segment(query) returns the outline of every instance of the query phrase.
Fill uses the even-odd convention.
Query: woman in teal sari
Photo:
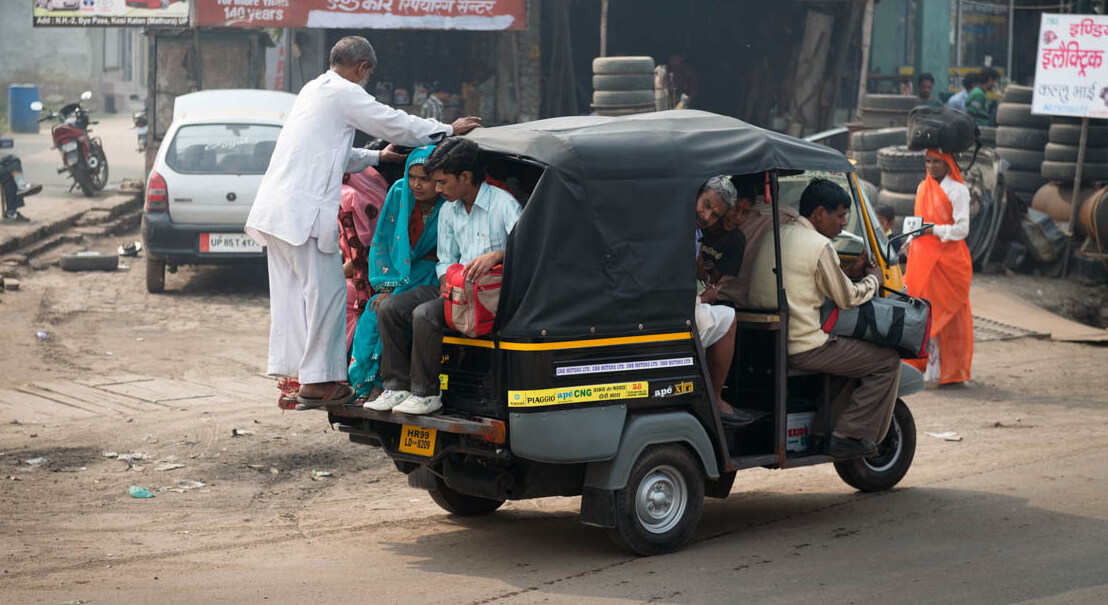
[[[380,365],[381,347],[378,327],[377,310],[385,298],[420,286],[437,284],[437,220],[443,202],[423,166],[435,146],[425,146],[411,152],[407,160],[404,177],[393,184],[387,195],[368,254],[369,282],[375,293],[358,321],[353,340],[349,380],[359,397],[375,398],[381,392]]]

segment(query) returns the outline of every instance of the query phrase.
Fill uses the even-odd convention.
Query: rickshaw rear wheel
[[[704,478],[700,463],[685,447],[673,444],[650,446],[642,452],[632,468],[626,486],[616,492],[616,526],[607,532],[616,545],[635,554],[649,556],[675,551],[686,543],[696,528],[703,511],[704,499]]]
[[[878,453],[871,457],[834,463],[837,473],[848,485],[864,492],[876,492],[891,489],[905,476],[913,460],[916,444],[916,429],[913,417],[905,402],[898,398],[895,404],[892,421],[885,437],[878,446]]]
[[[489,499],[460,493],[446,485],[442,478],[435,476],[435,483],[436,487],[428,490],[431,499],[443,509],[452,514],[465,517],[486,515],[492,513],[502,506],[504,500]]]

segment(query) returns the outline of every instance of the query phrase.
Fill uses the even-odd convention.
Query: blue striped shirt
[[[489,252],[506,250],[507,237],[521,214],[521,206],[510,193],[487,183],[482,183],[471,211],[467,214],[464,201],[458,200],[445,203],[440,211],[438,222],[438,245],[437,252],[439,260],[436,268],[438,277],[442,278],[448,268],[455,263],[466,264],[478,257]]]

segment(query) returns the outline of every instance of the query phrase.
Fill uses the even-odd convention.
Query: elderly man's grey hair
[[[719,194],[730,210],[736,206],[738,195],[736,187],[728,176],[721,175],[710,178],[701,188],[698,192],[698,196],[706,191],[713,191]]]
[[[367,39],[360,36],[348,36],[339,40],[332,49],[330,55],[330,66],[353,67],[364,61],[371,67],[376,67],[377,59],[375,51]]]

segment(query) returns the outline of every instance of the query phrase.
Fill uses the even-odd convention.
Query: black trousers
[[[382,347],[381,374],[384,388],[394,390],[409,390],[413,395],[424,397],[439,394],[439,376],[441,368],[442,338],[446,327],[444,303],[437,286],[422,286],[397,295],[389,296],[378,310],[378,325]],[[412,335],[409,340],[409,327]]]

